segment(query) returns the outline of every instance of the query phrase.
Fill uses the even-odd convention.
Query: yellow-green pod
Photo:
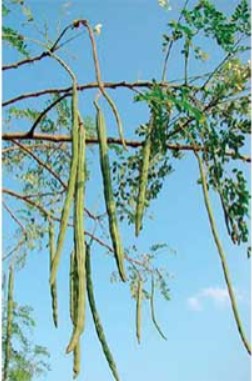
[[[57,291],[56,278],[54,282],[54,283],[50,285],[50,289],[52,304],[53,320],[55,327],[58,327],[58,315],[57,296]],[[52,265],[55,253],[55,243],[54,228],[53,224],[50,220],[49,223],[49,239],[50,259],[50,274],[52,270]]]
[[[112,183],[110,172],[110,168],[108,151],[107,138],[105,119],[103,114],[96,101],[94,103],[97,111],[96,120],[97,131],[99,143],[100,159],[100,163],[103,181],[104,196],[109,223],[109,228],[117,265],[121,280],[126,281],[127,279],[124,264],[124,251],[121,239],[116,213],[116,208],[113,194]]]
[[[77,315],[75,321],[73,333],[66,351],[68,353],[74,350],[84,329],[86,302],[85,304],[86,296],[85,253],[84,222],[84,202],[85,180],[85,132],[83,123],[81,122],[79,126],[79,139],[78,162],[77,179],[75,187],[74,214],[74,249],[76,258],[78,279],[78,297],[77,301],[78,309]]]
[[[140,276],[139,275],[137,287],[136,304],[136,336],[139,344],[140,344],[141,338],[141,329],[142,311],[142,303],[143,295],[142,280]]]
[[[6,333],[5,350],[5,354],[3,370],[3,379],[6,380],[8,379],[9,366],[11,358],[11,346],[12,328],[13,322],[14,298],[13,293],[14,295],[14,270],[12,264],[9,269],[8,289],[7,304],[7,328]]]
[[[73,354],[73,377],[74,379],[77,378],[80,372],[81,362],[81,352],[80,339],[74,349]]]
[[[70,294],[69,307],[70,317],[73,324],[74,324],[74,304],[75,300],[74,296],[75,288],[75,273],[74,260],[75,262],[74,256],[74,252],[73,250],[70,256],[70,261],[69,280],[69,296]]]
[[[97,309],[95,301],[93,286],[91,269],[90,246],[86,245],[86,279],[87,283],[86,285],[89,304],[91,311],[95,327],[96,332],[99,340],[102,347],[103,352],[110,368],[113,375],[116,381],[120,381],[119,376],[116,365],[106,339],[99,315]]]
[[[153,121],[151,120],[147,134],[147,136],[143,146],[142,153],[142,162],[140,171],[139,184],[138,195],[137,200],[135,220],[135,235],[138,236],[142,227],[142,223],[145,205],[146,191],[148,183],[148,177],[150,161],[151,147],[151,135],[152,125]]]
[[[151,315],[152,321],[154,325],[161,337],[165,340],[167,340],[167,338],[162,331],[158,323],[157,322],[155,315],[154,300],[154,294],[155,288],[154,277],[152,274],[151,290],[150,301]]]
[[[73,200],[75,188],[76,179],[78,162],[78,130],[79,126],[78,103],[78,95],[77,84],[75,81],[73,84],[72,107],[72,154],[70,172],[68,184],[64,205],[62,210],[59,233],[57,243],[55,254],[52,265],[52,269],[50,277],[50,284],[52,285],[55,281],[58,268],[62,251],[69,217],[71,205]]]
[[[69,274],[70,278],[70,316],[74,327],[76,324],[78,313],[78,290],[79,288],[78,281],[77,262],[76,257],[73,250],[70,256],[70,270]],[[81,349],[80,340],[79,338],[78,342],[73,351],[73,377],[75,378],[79,375],[80,371],[81,363]]]

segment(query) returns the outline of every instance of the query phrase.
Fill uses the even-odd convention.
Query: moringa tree
[[[122,239],[121,226],[134,225],[132,235],[141,236],[149,206],[157,198],[176,166],[189,152],[198,164],[198,185],[202,190],[204,206],[209,220],[209,233],[213,238],[220,261],[238,334],[246,351],[251,355],[251,348],[242,324],[233,285],[212,202],[217,197],[223,213],[222,223],[233,244],[246,248],[249,258],[249,193],[246,167],[251,161],[248,149],[248,137],[251,129],[249,84],[250,66],[248,59],[250,28],[250,10],[247,0],[237,1],[230,16],[224,15],[212,1],[200,0],[192,4],[187,0],[181,9],[177,20],[169,21],[162,37],[163,57],[161,77],[142,81],[104,82],[96,39],[102,25],[92,26],[88,19],[75,19],[60,29],[54,40],[50,36],[57,26],[43,28],[24,1],[10,0],[3,2],[3,42],[7,45],[5,53],[17,58],[16,62],[3,63],[3,73],[9,76],[29,76],[30,67],[38,64],[42,75],[44,69],[50,82],[50,73],[60,72],[66,82],[64,87],[56,86],[39,89],[35,85],[30,92],[22,92],[3,100],[3,145],[2,154],[4,171],[3,208],[16,225],[17,242],[4,254],[4,263],[11,261],[18,267],[24,265],[27,254],[33,250],[46,249],[50,254],[50,284],[54,325],[58,327],[58,316],[57,275],[63,256],[69,255],[69,307],[72,326],[72,334],[66,349],[67,353],[73,352],[75,378],[80,373],[81,337],[85,333],[86,305],[90,306],[98,338],[115,379],[119,380],[119,373],[106,339],[95,301],[90,263],[94,246],[99,244],[115,261],[113,280],[125,282],[125,287],[129,286],[136,305],[136,333],[139,343],[141,339],[141,312],[143,302],[148,301],[152,320],[160,335],[166,338],[156,319],[154,307],[154,291],[158,288],[165,299],[169,299],[167,270],[159,267],[156,254],[167,245],[155,241],[147,253],[141,253],[141,247],[130,246]],[[135,107],[145,105],[148,115],[145,121],[129,131],[124,129],[121,113],[116,103],[116,93],[122,88],[130,92]],[[204,48],[207,41],[218,49],[218,61],[210,71],[196,73],[192,68],[209,58]],[[183,64],[181,80],[171,76],[169,64],[173,51]],[[96,79],[81,83],[82,65],[86,68],[86,60],[92,64]],[[103,193],[103,206],[96,211],[91,208],[90,198],[95,191]],[[101,180],[94,191],[95,167],[93,153],[99,157]],[[15,12],[23,12],[23,24],[19,26],[10,16]],[[72,250],[65,250],[66,241],[72,241]],[[88,116],[92,106],[95,118]],[[118,133],[110,127],[114,122]],[[161,6],[166,7],[168,3],[160,1]],[[80,49],[76,53],[76,38]],[[78,54],[74,61],[71,54]],[[112,97],[110,89],[115,89]]]

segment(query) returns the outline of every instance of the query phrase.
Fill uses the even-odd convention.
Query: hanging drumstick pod
[[[99,144],[100,158],[100,165],[102,174],[103,182],[104,196],[109,223],[109,229],[114,251],[116,261],[121,280],[126,282],[127,278],[124,266],[124,251],[121,239],[116,213],[116,207],[114,199],[112,185],[112,181],[110,173],[110,168],[108,150],[107,137],[105,119],[101,109],[96,100],[94,103],[97,111],[96,118],[96,124]]]

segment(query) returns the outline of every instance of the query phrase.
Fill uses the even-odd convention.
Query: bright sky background
[[[158,319],[168,338],[167,343],[162,340],[152,325],[147,302],[143,309],[142,343],[138,346],[135,336],[135,302],[131,299],[127,285],[109,284],[110,274],[115,268],[115,261],[104,255],[104,249],[94,245],[93,266],[96,299],[107,337],[118,366],[122,381],[248,381],[250,377],[249,358],[240,340],[228,300],[219,258],[211,236],[200,187],[196,183],[198,176],[198,169],[192,154],[187,154],[185,158],[175,164],[175,172],[168,178],[158,199],[153,202],[148,214],[152,219],[146,217],[142,234],[139,239],[134,238],[133,227],[122,226],[122,234],[127,246],[133,243],[137,244],[140,253],[147,251],[152,244],[165,241],[177,254],[166,252],[159,256],[158,263],[165,266],[171,275],[169,284],[171,291],[171,301],[167,302],[156,296],[156,311]],[[45,1],[31,0],[26,3],[31,6],[35,19],[48,24],[51,37],[55,38],[59,30],[76,18],[88,18],[92,25],[103,24],[102,34],[97,39],[103,77],[107,81],[160,79],[162,67],[161,37],[169,20],[176,18],[183,2],[171,0],[172,10],[167,12],[160,8],[156,0]],[[33,252],[28,258],[26,267],[16,276],[16,298],[19,303],[33,305],[37,326],[33,341],[47,347],[51,355],[52,371],[46,376],[46,381],[70,381],[72,376],[72,357],[64,354],[71,330],[68,308],[68,256],[72,243],[70,237],[65,249],[59,275],[59,330],[53,328],[48,285],[48,252]],[[67,86],[71,83],[57,63],[51,64],[49,71],[46,61],[3,74],[4,99],[26,92],[38,89]],[[225,230],[221,230],[221,235],[226,252],[241,314],[248,335],[250,304],[249,286],[250,280],[250,264],[247,259],[244,247],[235,248],[230,244]],[[82,370],[79,381],[111,381],[112,377],[96,336],[92,320],[88,310],[86,331],[82,339]],[[88,39],[82,36],[66,47],[65,55],[78,75],[79,83],[94,81],[94,75]],[[134,128],[148,118],[147,109],[139,104],[131,104],[132,94],[126,89],[111,93],[116,99],[124,124],[125,136],[130,137]],[[208,43],[206,47],[212,58],[201,66],[191,65],[191,74],[211,70],[221,59],[217,48]],[[92,179],[88,186],[88,200],[90,208],[98,203],[91,195],[97,192],[97,178],[100,179],[97,157],[93,156]],[[168,75],[169,80],[181,78],[183,66],[177,51],[173,56]],[[82,114],[94,116],[92,102],[93,92],[80,97]],[[4,214],[4,244],[8,246],[13,238],[13,222]],[[238,1],[222,0],[218,5],[229,14]],[[7,48],[3,55],[3,63],[16,61],[17,57]],[[220,229],[224,226],[218,203],[214,202],[215,210],[219,218]],[[29,100],[29,105],[42,106],[44,99]],[[13,184],[5,173],[4,180],[9,187]],[[20,14],[12,15],[14,22],[19,21]],[[103,200],[100,191],[98,201],[101,208]],[[110,136],[116,131],[113,120]]]

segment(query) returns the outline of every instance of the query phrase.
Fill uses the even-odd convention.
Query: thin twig
[[[36,149],[41,150],[48,150],[53,149],[55,148],[55,144],[47,144],[43,142],[43,143],[38,144],[34,144],[22,145],[25,147],[29,149],[36,150]],[[10,147],[3,148],[2,151],[2,155],[7,154],[10,152],[20,150],[20,147],[16,146],[8,146]]]
[[[62,195],[65,191],[65,189],[62,190],[58,192],[48,192],[32,194],[25,195],[26,199],[33,198],[40,198],[38,199],[45,197],[60,195]]]
[[[49,56],[49,53],[47,52],[42,52],[42,53],[36,56],[27,58],[27,59],[22,60],[15,63],[10,64],[6,65],[5,64],[2,68],[3,71],[13,69],[15,69],[23,65],[33,63],[37,61],[41,60],[44,58]]]
[[[162,81],[165,81],[166,77],[167,67],[169,58],[171,51],[174,41],[175,40],[171,40],[168,45],[166,55],[165,57],[163,70],[162,75]]]
[[[20,148],[35,160],[38,164],[49,172],[62,186],[65,190],[67,187],[67,186],[58,175],[48,164],[44,162],[38,157],[29,149],[25,146],[22,145],[22,144],[15,140],[13,140],[13,143],[20,147]]]
[[[67,189],[67,185],[49,165],[45,163],[40,159],[30,150],[25,146],[15,140],[13,140],[14,144],[15,144],[21,148],[19,149],[21,149],[33,158],[38,164],[44,168],[61,184],[65,191]],[[95,220],[97,217],[92,214],[86,207],[85,210],[85,211],[89,217]]]
[[[24,195],[18,193],[6,188],[2,188],[2,191],[3,193],[21,200],[29,204],[39,210],[43,217],[48,217],[52,216],[50,212],[49,212],[39,204],[36,202],[32,200],[31,200]]]
[[[223,66],[236,52],[234,48],[234,51],[228,53],[221,61],[217,66],[210,74],[206,80],[203,84],[202,86],[202,90],[206,88],[207,85],[211,80]],[[237,41],[234,47],[237,47],[241,41],[243,37],[242,35]]]
[[[25,59],[12,64],[4,65],[2,68],[3,71],[17,68],[24,65],[33,63],[37,61],[39,61],[46,57],[50,56],[50,55],[49,51],[45,51],[40,54],[36,56]],[[61,32],[59,36],[56,40],[52,47],[50,48],[50,52],[54,52],[61,48],[63,45],[64,44],[58,45],[58,44],[66,32],[71,26],[72,29],[72,25],[73,24],[69,25]]]
[[[23,236],[14,247],[15,248],[10,249],[10,250],[7,254],[2,257],[2,261],[4,261],[13,255],[22,245],[25,241],[25,239]]]
[[[167,47],[167,50],[165,56],[163,68],[162,75],[162,82],[164,82],[166,78],[167,67],[169,58],[170,56],[171,50],[173,46],[175,40],[171,39]],[[177,23],[179,23],[180,22],[183,15],[183,12],[186,8],[190,0],[186,0],[183,8],[180,13]]]
[[[69,96],[71,95],[69,94],[64,94],[61,96],[51,103],[50,103],[48,107],[47,107],[42,111],[34,122],[31,128],[30,129],[27,133],[27,137],[28,137],[33,135],[36,128],[48,112],[64,99]]]
[[[25,228],[18,218],[16,216],[14,213],[4,201],[2,201],[3,205],[3,206],[11,217],[21,229],[23,233],[24,234],[26,235],[27,233]]]
[[[48,218],[54,221],[59,222],[61,221],[59,217],[56,217],[53,213],[48,211],[38,203],[33,201],[29,199],[29,196],[23,195],[6,188],[3,188],[2,191],[3,193],[16,198],[24,202],[29,204],[37,209],[41,213],[43,217]],[[91,232],[85,231],[85,234],[91,238],[101,246],[107,249],[110,253],[114,252],[112,247],[108,244],[92,234]],[[134,263],[145,268],[147,271],[151,271],[151,269],[147,268],[145,264],[142,262],[125,255],[125,259],[130,262]],[[73,227],[73,223],[68,223],[68,227]],[[13,250],[11,253],[8,253],[8,257],[12,254]],[[16,250],[15,248],[14,251]]]

